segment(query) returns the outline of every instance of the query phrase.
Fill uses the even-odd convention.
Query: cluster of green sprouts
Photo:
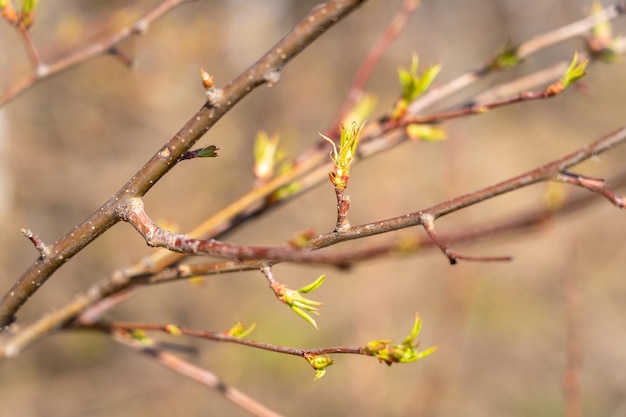
[[[410,332],[400,344],[392,344],[392,340],[375,340],[368,342],[362,353],[378,358],[381,363],[385,363],[390,366],[395,363],[410,363],[426,357],[433,353],[438,347],[434,346],[421,351],[418,350],[419,342],[416,340],[421,330],[422,322],[419,314],[417,314],[412,328]]]
[[[360,349],[361,353],[378,358],[381,363],[385,363],[390,366],[395,363],[410,363],[425,358],[434,352],[439,347],[433,346],[421,351],[418,350],[419,342],[416,340],[421,330],[422,322],[419,314],[416,314],[414,323],[410,332],[400,344],[392,344],[392,340],[375,340],[368,342],[365,346]],[[326,368],[335,362],[326,354],[316,355],[305,353],[304,357],[307,361],[316,371],[315,380],[325,376]]]

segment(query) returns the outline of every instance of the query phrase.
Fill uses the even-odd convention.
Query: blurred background
[[[456,247],[469,255],[514,255],[512,263],[451,265],[435,250],[400,259],[375,260],[343,272],[328,267],[276,266],[276,278],[295,289],[326,272],[328,281],[312,297],[324,302],[317,332],[278,302],[261,274],[253,272],[207,277],[200,286],[186,282],[150,287],[109,313],[110,319],[166,323],[217,331],[226,330],[237,320],[258,325],[251,338],[270,343],[299,347],[362,345],[373,339],[404,339],[418,311],[423,319],[422,346],[440,345],[437,352],[420,363],[387,367],[372,358],[338,355],[323,379],[313,382],[314,371],[302,359],[231,345],[181,338],[175,340],[198,350],[187,358],[280,413],[290,416],[562,416],[565,406],[563,382],[568,348],[565,290],[573,291],[569,308],[580,316],[582,399],[585,416],[626,415],[626,352],[625,215],[599,196],[594,206],[551,221],[539,229]],[[106,201],[204,102],[197,69],[206,68],[221,87],[254,62],[315,5],[317,1],[270,0],[262,1],[199,1],[178,7],[151,25],[145,35],[127,40],[119,48],[137,61],[131,70],[110,56],[98,57],[39,84],[0,109],[0,286],[3,294],[38,256],[31,243],[20,235],[20,228],[30,228],[46,242],[54,242]],[[446,124],[450,139],[441,143],[409,142],[354,167],[349,188],[352,224],[370,222],[418,210],[505,179],[559,157],[624,125],[626,66],[597,63],[590,68],[583,91],[571,89],[555,99],[518,105]],[[145,201],[152,218],[173,222],[184,233],[245,193],[252,185],[252,144],[258,129],[280,134],[282,146],[293,156],[319,140],[318,133],[329,127],[363,57],[397,11],[400,1],[371,1],[329,31],[285,69],[278,84],[256,90],[215,126],[200,143],[220,147],[219,158],[181,163],[150,192]],[[15,417],[247,415],[217,394],[99,335],[60,333],[47,338],[0,366],[0,402],[3,415]],[[589,1],[425,0],[375,71],[367,89],[378,96],[377,114],[383,114],[398,96],[397,66],[408,67],[415,51],[423,64],[443,64],[438,85],[486,62],[507,42],[518,43],[586,16],[591,6]],[[41,2],[31,33],[44,61],[49,62],[125,27],[160,2],[110,0]],[[119,224],[65,265],[21,310],[17,320],[24,324],[71,300],[72,296],[151,251],[127,224]],[[334,228],[336,202],[332,186],[328,182],[225,236],[230,242],[279,245],[309,226],[321,233]],[[442,232],[492,223],[544,204],[545,185],[540,184],[444,217],[437,225]],[[522,66],[488,78],[456,98],[456,103],[488,88],[569,58],[585,44],[577,38],[536,54]],[[18,34],[4,22],[0,26],[0,87],[4,90],[32,71]],[[606,178],[624,168],[625,148],[619,148],[582,165],[577,172]],[[613,23],[624,33],[624,18]]]

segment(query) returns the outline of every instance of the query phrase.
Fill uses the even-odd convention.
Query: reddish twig
[[[363,354],[363,347],[329,347],[310,349],[306,349],[283,346],[261,342],[230,335],[228,331],[220,332],[213,332],[167,324],[168,325],[134,322],[99,322],[91,324],[83,324],[79,319],[70,326],[70,328],[76,328],[95,329],[107,332],[117,332],[122,331],[126,332],[135,330],[150,331],[160,331],[171,335],[174,332],[178,334],[195,337],[208,340],[242,345],[257,349],[296,356],[304,358],[308,355],[339,354]]]
[[[509,261],[513,258],[509,256],[483,257],[464,255],[453,250],[445,243],[441,240],[436,232],[434,224],[434,217],[430,215],[424,215],[422,218],[424,228],[431,239],[449,259],[450,264],[454,265],[460,260],[483,262],[492,262]]]
[[[624,199],[609,188],[605,180],[586,177],[581,175],[563,171],[555,176],[553,179],[555,181],[578,186],[603,196],[618,208],[623,209],[625,206]]]
[[[32,231],[28,229],[21,229],[21,233],[32,242],[36,249],[40,252],[40,257],[44,258],[48,257],[50,253],[50,249],[48,245],[47,245],[36,235]]]
[[[45,71],[45,67],[41,60],[36,48],[34,45],[28,29],[22,25],[18,25],[18,30],[24,43],[29,58],[35,70],[36,74],[41,74]],[[3,102],[0,99],[0,106]]]

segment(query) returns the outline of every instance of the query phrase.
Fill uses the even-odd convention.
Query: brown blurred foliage
[[[566,339],[563,282],[578,282],[584,354],[582,368],[584,410],[590,415],[621,415],[626,409],[626,317],[624,311],[626,256],[624,215],[599,197],[595,207],[553,221],[538,230],[459,248],[471,253],[512,254],[513,263],[450,265],[440,253],[430,252],[403,259],[377,260],[344,272],[325,267],[276,266],[276,277],[296,288],[324,272],[328,279],[315,298],[325,301],[317,332],[274,300],[261,274],[252,272],[209,277],[200,286],[184,282],[150,288],[112,312],[112,318],[178,324],[210,330],[228,329],[236,320],[259,323],[252,337],[270,343],[307,347],[362,344],[371,339],[404,337],[417,310],[424,319],[423,344],[440,346],[438,353],[418,363],[387,368],[366,357],[340,356],[322,380],[313,383],[311,370],[303,360],[241,347],[196,340],[176,339],[198,350],[190,359],[284,415],[405,416],[562,415]],[[153,24],[144,36],[124,42],[120,48],[137,60],[131,71],[109,56],[99,57],[41,83],[0,110],[0,225],[0,286],[4,292],[38,254],[18,232],[21,227],[30,228],[46,241],[56,240],[110,197],[204,102],[197,69],[204,66],[222,86],[257,59],[298,21],[317,1],[276,0],[259,2],[201,1],[179,7]],[[410,212],[496,182],[551,160],[623,125],[626,79],[623,64],[593,66],[584,81],[589,92],[572,90],[554,100],[518,105],[446,124],[451,138],[443,143],[410,143],[354,166],[350,187],[353,225]],[[291,156],[311,145],[332,120],[362,58],[398,8],[399,1],[370,2],[325,35],[287,67],[277,85],[254,92],[205,136],[201,145],[216,144],[220,149],[220,158],[180,164],[147,195],[146,206],[152,217],[177,223],[184,232],[246,192],[252,184],[252,142],[258,129],[279,133]],[[245,415],[218,395],[95,334],[61,334],[48,338],[0,367],[0,402],[3,415],[16,417]],[[528,3],[510,0],[425,0],[377,69],[367,89],[376,94],[381,112],[397,97],[396,67],[407,66],[414,51],[425,64],[443,63],[439,84],[488,60],[506,41],[519,42],[582,17],[591,6],[585,1],[555,0]],[[81,1],[41,2],[31,33],[45,61],[129,24],[158,1]],[[70,261],[27,304],[18,317],[25,322],[70,300],[73,294],[150,251],[129,225],[120,224]],[[279,245],[307,226],[321,232],[334,228],[335,196],[328,183],[227,235],[228,242]],[[438,223],[441,230],[491,222],[541,204],[546,185],[538,185],[453,214]],[[0,23],[0,87],[4,88],[31,70],[17,33]],[[473,93],[572,56],[584,43],[575,39],[540,53],[522,66],[479,83]],[[582,167],[582,172],[603,178],[623,165],[624,149],[617,149]]]

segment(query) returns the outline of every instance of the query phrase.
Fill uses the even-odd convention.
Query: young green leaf
[[[309,284],[304,286],[297,290],[297,292],[304,293],[309,293],[316,290],[317,289],[322,285],[325,279],[325,274],[321,274],[316,280]]]
[[[39,0],[21,0],[22,5],[21,10],[22,8],[22,13],[32,13],[35,9],[37,5],[38,1]]]
[[[518,47],[513,45],[506,45],[498,55],[493,59],[489,65],[490,70],[499,70],[504,68],[508,68],[516,66],[522,62],[518,56]]]
[[[402,89],[401,96],[397,101],[391,113],[391,118],[395,120],[401,119],[405,115],[410,103],[426,92],[430,87],[441,70],[441,65],[436,65],[428,67],[419,75],[418,72],[419,61],[417,55],[413,55],[411,65],[409,70],[402,68],[398,68],[398,78]]]
[[[306,298],[302,295],[313,291],[320,287],[325,279],[325,275],[322,275],[313,282],[296,291],[287,288],[284,284],[276,283],[272,285],[272,289],[275,293],[278,299],[290,307],[295,313],[317,329],[319,329],[315,321],[310,315],[311,314],[319,315],[319,308],[323,303]]]
[[[436,65],[428,67],[423,71],[421,75],[418,72],[419,60],[417,55],[413,55],[411,65],[409,70],[402,68],[398,68],[398,75],[402,90],[402,99],[409,103],[413,101],[427,90],[435,80],[441,69],[441,65]]]

